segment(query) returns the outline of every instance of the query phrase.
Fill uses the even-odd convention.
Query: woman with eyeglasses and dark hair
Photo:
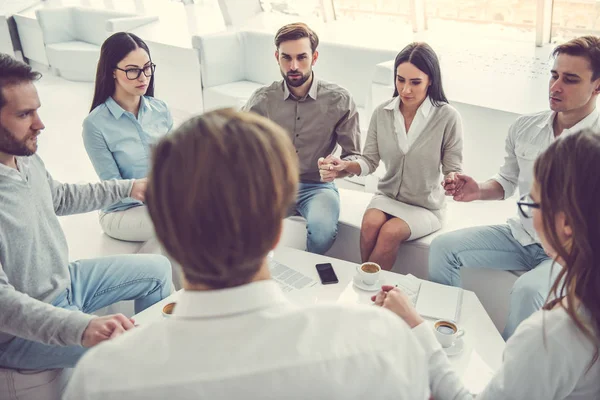
[[[154,73],[156,66],[152,61],[148,47],[144,41],[132,33],[120,32],[112,35],[103,43],[97,69],[94,95],[90,112],[83,124],[83,137],[85,148],[100,179],[138,179],[146,176],[150,167],[151,146],[172,129],[173,125],[172,117],[164,101],[154,98]],[[115,239],[130,241],[146,241],[154,236],[154,230],[145,205],[141,202],[128,198],[112,205],[100,213],[100,223],[105,233]]]
[[[375,172],[381,160],[385,165],[387,174],[379,181],[378,191],[371,201],[362,221],[360,240],[361,261],[378,263],[383,269],[390,270],[395,262],[399,247],[404,241],[417,239],[441,229],[445,206],[445,196],[440,184],[445,177],[452,178],[455,173],[462,171],[462,127],[460,115],[448,102],[443,90],[439,62],[435,51],[427,43],[411,43],[397,55],[394,65],[395,90],[392,98],[379,105],[373,112],[363,153],[356,161],[347,161],[331,156],[320,162],[321,179],[325,181],[333,180],[343,171],[347,174],[364,176]]]
[[[600,134],[588,131],[559,137],[536,161],[534,169],[534,181],[530,194],[517,203],[523,217],[532,219],[533,226],[545,251],[554,261],[558,274],[543,308],[522,322],[507,342],[502,366],[481,394],[477,395],[477,400],[502,399],[600,399],[600,243],[600,210],[598,206],[600,195]],[[385,285],[379,294],[373,298],[376,304],[389,309],[404,319],[413,330],[429,358],[430,381],[433,397],[437,400],[474,398],[463,386],[459,377],[453,372],[445,354],[432,332],[431,328],[419,315],[408,298],[399,290]]]

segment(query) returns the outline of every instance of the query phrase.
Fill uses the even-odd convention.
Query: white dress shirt
[[[575,325],[564,309],[558,308],[550,311],[538,311],[520,324],[515,333],[508,341],[504,353],[502,365],[485,389],[475,399],[480,400],[581,400],[600,399],[600,361],[591,364],[596,347]],[[453,371],[445,353],[435,337],[429,324],[423,323],[412,330],[429,356],[430,364],[429,368],[432,396],[437,400],[469,400],[474,398],[463,385],[458,375]]]
[[[556,113],[552,111],[547,111],[531,115],[521,116],[511,125],[506,141],[506,154],[504,163],[498,174],[493,177],[504,189],[504,199],[512,196],[518,187],[520,195],[530,192],[534,180],[533,173],[534,162],[538,155],[551,145],[555,139],[553,127],[553,123]],[[519,212],[518,215],[507,221],[516,240],[524,246],[540,242],[534,230],[531,219],[524,218]],[[590,128],[596,131],[600,131],[600,112],[595,108],[591,113],[574,126],[561,132],[561,136],[578,132]]]
[[[408,153],[411,146],[423,131],[433,106],[428,95],[419,107],[409,128],[408,132],[406,131],[405,120],[400,110],[400,96],[396,96],[393,101],[383,109],[394,111],[394,125],[395,133],[397,136],[400,149],[404,154]],[[369,168],[366,162],[361,159],[357,160],[361,168],[360,176],[365,176],[369,174]]]
[[[303,399],[429,399],[428,367],[424,352],[407,325],[391,312],[372,306],[329,304],[299,308],[286,299],[274,281],[260,281],[229,289],[210,291],[184,291],[179,298],[173,317],[131,331],[114,340],[106,342],[90,350],[77,365],[65,395],[64,400],[103,399]]]

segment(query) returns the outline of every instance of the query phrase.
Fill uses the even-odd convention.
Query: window
[[[596,0],[553,0],[551,42],[563,42],[579,36],[590,34],[600,35],[600,1]]]
[[[316,17],[321,20],[323,19],[323,9],[321,0],[259,0],[264,11],[294,16],[305,17]]]
[[[428,30],[435,34],[442,32],[446,35],[454,35],[456,39],[464,38],[465,34],[494,39],[507,39],[531,42],[535,40],[535,32],[537,0],[424,0],[425,6]]]
[[[404,23],[408,24],[410,20],[410,0],[333,0],[336,20],[349,20],[354,21],[358,20],[380,22]]]

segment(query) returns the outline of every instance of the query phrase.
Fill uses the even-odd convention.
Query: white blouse
[[[564,309],[558,308],[550,311],[540,310],[521,323],[512,337],[508,340],[503,357],[503,364],[482,393],[477,396],[477,400],[551,400],[555,399],[582,400],[600,399],[600,361],[596,361],[588,371],[596,348],[592,343],[575,325]],[[430,383],[433,397],[437,400],[467,400],[475,398],[463,385],[459,377],[452,369],[445,354],[428,324],[422,324],[412,329],[429,356]]]
[[[394,111],[394,124],[395,134],[397,134],[399,146],[401,151],[406,154],[412,145],[423,131],[433,106],[429,97],[427,97],[419,107],[408,131],[406,131],[405,120],[400,110],[400,96],[397,96],[391,103],[384,108],[386,110]],[[369,172],[369,168],[364,160],[357,160],[361,168],[360,176],[366,176]]]

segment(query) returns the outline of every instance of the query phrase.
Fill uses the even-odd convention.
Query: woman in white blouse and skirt
[[[392,99],[386,101],[376,108],[371,119],[364,152],[357,161],[345,161],[333,156],[320,160],[319,165],[322,181],[329,181],[348,174],[364,176],[374,172],[382,160],[385,165],[386,173],[379,183],[377,192],[370,203],[362,221],[360,243],[362,261],[378,263],[383,269],[390,270],[394,264],[399,247],[404,241],[417,239],[440,229],[444,218],[445,198],[440,182],[446,177],[462,170],[462,126],[459,114],[448,102],[443,90],[438,58],[432,48],[425,43],[412,43],[403,49],[395,58],[395,90]]]
[[[600,192],[600,133],[583,131],[572,135],[562,135],[536,160],[534,168],[534,183],[529,195],[525,195],[517,204],[522,215],[533,220],[533,226],[546,253],[555,260],[554,266],[559,272],[544,308],[522,322],[507,342],[501,366],[482,393],[477,396],[477,400],[512,400],[555,399],[583,400],[600,399],[600,261],[600,211],[597,204]],[[429,376],[432,394],[436,400],[469,400],[475,398],[463,385],[459,376],[453,371],[445,353],[433,334],[432,327],[421,318],[406,295],[392,286],[384,286],[379,294],[373,298],[376,304],[389,309],[404,319],[411,328],[425,351],[429,361]]]

